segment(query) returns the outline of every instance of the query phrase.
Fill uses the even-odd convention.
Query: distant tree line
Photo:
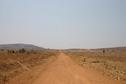
[[[22,49],[16,50],[7,50],[8,53],[26,53],[27,52],[23,47]]]
[[[16,50],[6,50],[8,54],[21,53],[31,54],[31,53],[35,54],[39,52],[35,50],[27,50],[23,48],[22,49]],[[4,51],[5,51],[5,50],[4,49]]]

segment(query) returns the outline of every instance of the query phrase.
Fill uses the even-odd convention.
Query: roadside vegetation
[[[124,80],[122,81],[126,82],[126,51],[110,50],[100,49],[102,50],[89,51],[79,52],[63,51],[67,54],[76,62],[84,67],[89,67],[97,70],[104,74],[106,74],[113,77],[114,78],[118,80]]]
[[[23,72],[24,71],[28,71],[33,67],[37,65],[43,64],[47,62],[50,59],[55,59],[58,53],[57,51],[53,50],[29,50],[21,49],[19,50],[0,50],[0,84],[6,84],[9,79],[14,77]]]

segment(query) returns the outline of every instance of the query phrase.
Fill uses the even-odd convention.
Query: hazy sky
[[[90,48],[107,47],[126,46],[126,0],[0,0],[0,44],[11,43],[28,43],[33,44],[47,48]]]

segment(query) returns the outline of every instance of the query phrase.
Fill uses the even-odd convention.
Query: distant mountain
[[[109,52],[114,51],[126,51],[126,47],[112,47],[110,48],[102,48],[94,49],[90,49],[91,52],[102,52],[103,50],[107,51],[111,51]]]
[[[40,47],[30,44],[1,44],[0,47],[0,49],[5,49],[12,50],[10,49],[17,50],[22,49],[23,48],[29,50],[33,49],[34,50],[41,50],[45,48]]]
[[[126,51],[126,47],[114,47],[110,48],[103,48],[91,49],[66,49],[63,51],[70,52],[102,52],[103,50],[103,49],[107,51]]]
[[[126,47],[117,47],[113,48],[109,48],[111,49],[120,50],[126,50]]]

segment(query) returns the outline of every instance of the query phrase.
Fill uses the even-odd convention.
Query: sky
[[[39,46],[47,48],[63,49],[70,48],[94,48],[111,47],[126,46],[126,0],[0,0],[0,44],[22,43],[38,45]]]

